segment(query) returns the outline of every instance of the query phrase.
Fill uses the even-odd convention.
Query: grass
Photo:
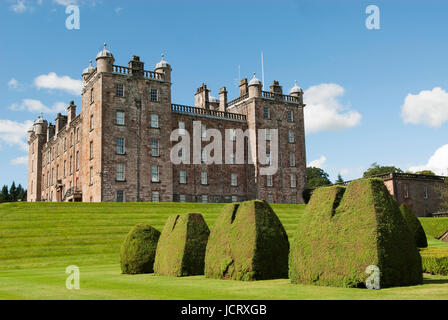
[[[158,203],[159,204],[113,203],[91,204],[85,203],[17,203],[0,205],[0,299],[256,299],[448,299],[448,276],[425,276],[424,285],[408,287],[394,288],[375,291],[356,289],[321,287],[290,284],[288,279],[251,282],[244,282],[225,280],[206,279],[202,276],[181,278],[160,277],[152,274],[140,275],[122,275],[119,263],[120,246],[126,235],[136,223],[145,222],[161,230],[168,216],[172,214],[194,212],[202,213],[208,225],[212,226],[224,204]],[[272,205],[273,209],[278,215],[290,237],[300,221],[305,207],[298,205]],[[65,268],[73,264],[79,266],[81,273],[81,290],[68,291],[65,286],[66,277]],[[448,244],[428,237],[430,247],[448,247]],[[438,228],[429,221],[424,223],[424,228]]]

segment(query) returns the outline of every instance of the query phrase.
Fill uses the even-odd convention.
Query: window
[[[290,165],[291,167],[295,167],[296,165],[295,159],[295,155],[292,151],[290,154]]]
[[[95,89],[91,88],[90,93],[90,102],[93,103],[94,101],[94,90]]]
[[[67,140],[68,139],[64,138],[64,151],[66,151],[67,147]]]
[[[91,115],[90,118],[90,130],[91,132],[94,128],[93,115]]]
[[[293,113],[293,111],[292,110],[288,110],[288,122],[294,122]]]
[[[65,179],[66,175],[66,160],[64,160],[63,172],[63,176]]]
[[[186,184],[186,171],[184,170],[180,170],[180,177],[179,179],[181,180],[179,180],[181,184]]]
[[[179,159],[182,159],[180,160],[185,161],[185,153],[182,151],[184,150],[182,147],[180,150],[179,148],[178,155]]]
[[[270,114],[269,109],[268,107],[264,107],[264,119],[268,119],[270,118]]]
[[[296,176],[295,174],[291,174],[290,177],[290,184],[291,188],[296,188]]]
[[[294,143],[294,132],[291,130],[289,130],[288,135],[288,142],[290,143]]]
[[[70,156],[70,161],[69,166],[70,170],[70,174],[73,174],[73,158],[74,157]]]
[[[428,199],[428,190],[427,186],[424,186],[424,191],[423,189],[424,193],[424,199]]]
[[[91,141],[89,145],[89,158],[90,160],[93,159],[93,141]]]
[[[231,175],[231,186],[237,186],[237,174],[233,173]]]
[[[151,128],[159,128],[159,119],[158,115],[155,114],[151,114]]]
[[[238,197],[233,195],[232,198],[232,203],[234,203],[238,202]]]
[[[118,191],[117,192],[117,198],[116,202],[124,202],[124,191],[120,190]]]
[[[403,186],[404,199],[405,198],[409,198],[409,195],[408,184],[405,183]]]
[[[156,89],[151,89],[150,96],[151,101],[158,101],[158,90]]]
[[[125,165],[123,164],[117,164],[117,171],[116,180],[119,181],[125,181]]]
[[[180,120],[178,124],[179,130],[179,135],[183,135],[187,134],[185,132],[185,122],[181,121]]]
[[[207,185],[207,172],[201,172],[201,184],[203,185]]]
[[[125,154],[125,143],[124,138],[118,138],[116,139],[117,147],[117,151],[116,149],[117,154],[121,155]]]
[[[267,141],[271,141],[271,133],[270,129],[265,129],[265,140]]]
[[[270,152],[266,152],[266,163],[264,164],[269,165],[271,164],[271,157]]]
[[[122,84],[117,84],[116,89],[116,96],[121,97],[125,96],[124,95],[124,85]]]
[[[204,140],[206,137],[206,125],[202,124],[201,127],[201,138]]]
[[[155,165],[153,166],[152,167],[151,173],[152,171],[152,177],[151,181],[153,182],[157,182],[161,181],[159,179],[159,167]]]
[[[207,203],[208,201],[208,196],[206,195],[202,195],[202,203]]]
[[[207,161],[207,156],[205,148],[202,148],[201,151],[201,161],[202,163],[206,163]]]
[[[89,181],[90,185],[93,185],[93,167],[90,167],[89,177]]]
[[[231,159],[231,164],[236,164],[236,156],[235,152],[232,152],[230,156],[231,157],[230,161]]]
[[[116,124],[119,125],[125,125],[125,113],[122,111],[117,111],[116,114]]]
[[[76,169],[78,172],[79,168],[79,151],[77,151],[76,154],[76,161],[75,159],[76,163]]]
[[[76,178],[76,183],[75,181],[76,185],[75,183],[75,188],[78,189],[79,183],[79,178]]]
[[[291,196],[291,202],[290,200],[291,204],[297,204],[297,197],[295,196]]]
[[[266,182],[267,187],[272,187],[273,185],[273,179],[272,175],[268,175],[266,176],[267,184]]]
[[[158,202],[160,201],[159,196],[159,192],[152,192],[152,202]]]
[[[78,143],[80,139],[79,131],[79,128],[77,128],[76,133],[76,137]]]
[[[179,201],[182,202],[186,202],[186,196],[181,194],[180,196],[179,194]]]
[[[270,193],[268,196],[267,202],[268,200],[268,203],[273,203],[274,202],[273,197],[272,193],[271,195]]]
[[[152,139],[151,142],[151,155],[155,157],[158,157],[159,155],[159,141],[156,139]]]
[[[234,129],[230,129],[230,140],[232,141],[236,141],[236,130]]]

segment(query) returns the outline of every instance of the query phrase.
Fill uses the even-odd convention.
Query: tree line
[[[11,202],[26,201],[27,199],[27,190],[24,189],[20,184],[16,187],[15,182],[13,182],[11,186],[8,188],[7,184],[3,186],[0,193],[0,203]]]

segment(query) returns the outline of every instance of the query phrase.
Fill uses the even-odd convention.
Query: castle
[[[91,64],[83,71],[82,110],[77,116],[74,102],[69,103],[67,115],[58,114],[54,124],[48,122],[40,115],[28,133],[29,150],[28,163],[28,201],[75,202],[235,202],[258,198],[273,203],[303,203],[302,193],[306,184],[306,159],[302,89],[296,85],[285,96],[277,80],[273,82],[269,91],[263,91],[263,84],[254,76],[249,82],[246,78],[240,81],[240,96],[228,102],[226,87],[220,89],[219,98],[214,98],[204,83],[195,92],[195,106],[173,104],[171,98],[171,67],[164,58],[155,65],[154,71],[145,70],[143,61],[137,56],[133,56],[127,67],[115,65],[114,55],[105,46],[96,56],[96,68]],[[201,149],[201,162],[184,161],[175,165],[171,159],[171,151],[176,142],[171,139],[172,130],[191,134],[199,124],[201,139],[191,141],[191,150]],[[204,150],[211,141],[207,133],[211,128],[222,135],[222,152],[229,161],[222,163],[207,163]],[[244,163],[236,163],[234,153],[223,147],[235,148],[236,140],[229,132],[264,131],[265,149],[260,149],[260,135],[244,134]],[[270,163],[270,158],[277,156],[277,170],[271,175],[260,174]],[[276,155],[269,154],[274,139],[278,146]],[[182,160],[190,160],[192,154],[179,151]],[[266,150],[266,160],[259,156],[261,150]]]

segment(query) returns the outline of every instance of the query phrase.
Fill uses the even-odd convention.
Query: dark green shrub
[[[126,237],[121,247],[120,257],[121,259],[121,267],[122,273],[131,274],[152,273],[158,240],[160,236],[160,232],[151,226],[144,223],[140,223],[133,227]]]
[[[189,213],[191,214],[177,215],[170,216],[164,227],[157,248],[154,268],[156,274],[168,276],[187,276],[200,275],[204,274],[204,259],[207,242],[210,232],[206,223],[201,214],[197,213]]]
[[[428,249],[422,249],[420,252],[422,259],[422,264],[424,272],[436,275],[448,275],[448,248],[430,248]]]
[[[287,235],[278,217],[266,201],[255,200],[225,206],[217,219],[210,235],[205,258],[205,275],[210,278],[244,280],[261,280],[288,277],[288,260],[289,244]]]
[[[416,246],[420,248],[425,248],[428,246],[427,239],[426,235],[422,226],[420,222],[416,216],[409,207],[408,207],[404,204],[400,205],[400,210],[405,221],[414,238]]]
[[[292,283],[303,283],[321,285],[352,287],[364,287],[366,279],[369,275],[365,273],[367,267],[371,265],[379,266],[380,272],[380,288],[394,286],[411,285],[422,283],[422,271],[421,260],[411,234],[401,214],[397,203],[390,195],[381,179],[362,179],[350,183],[347,188],[340,186],[325,187],[316,189],[313,194],[295,234],[291,246],[289,261],[289,273]]]

